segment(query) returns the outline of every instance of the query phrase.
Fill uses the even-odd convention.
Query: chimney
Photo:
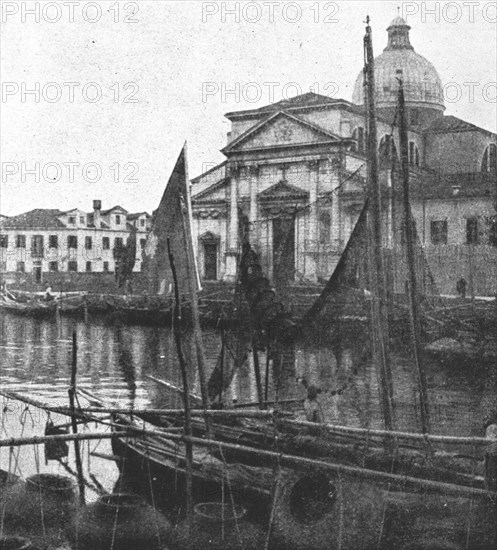
[[[101,204],[101,200],[93,200],[93,205],[94,217],[93,215],[94,221],[94,227],[98,229],[100,229],[100,218]]]

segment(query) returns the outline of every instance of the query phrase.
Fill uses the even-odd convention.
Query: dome
[[[443,92],[441,80],[433,64],[414,51],[409,39],[410,26],[400,17],[396,17],[387,28],[388,34],[388,44],[381,55],[375,58],[376,99],[378,108],[394,107],[397,103],[398,79],[403,78],[406,103],[411,106],[429,108],[444,112]],[[363,73],[362,70],[356,81],[353,94],[352,102],[359,105],[363,105]]]

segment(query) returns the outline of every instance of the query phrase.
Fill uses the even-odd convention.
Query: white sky
[[[118,203],[130,211],[151,211],[158,206],[169,173],[184,141],[188,140],[191,178],[224,158],[219,151],[225,144],[229,124],[223,113],[235,110],[252,109],[309,90],[350,100],[354,82],[363,64],[362,41],[365,15],[370,14],[376,56],[386,47],[388,23],[397,15],[396,5],[412,27],[410,40],[416,51],[434,63],[444,84],[451,83],[446,112],[495,132],[497,127],[496,78],[497,54],[497,2],[325,2],[257,2],[253,2],[139,1],[134,24],[122,20],[134,10],[134,2],[74,2],[73,23],[69,6],[54,2],[2,2],[1,63],[2,98],[1,109],[1,150],[2,172],[0,212],[10,216],[33,208],[92,209],[91,199],[101,198],[104,209]],[[102,173],[99,181],[91,182],[96,172],[91,169],[85,179],[82,167],[89,162],[99,164]],[[95,82],[102,91],[102,99],[91,104],[85,97],[94,97],[96,86],[82,87]],[[134,165],[125,167],[129,162],[138,166],[137,182],[124,180]],[[38,82],[41,98],[20,93],[22,86],[33,90]],[[123,99],[136,90],[135,103],[123,103]],[[40,169],[39,177],[34,173],[21,174],[24,169]],[[39,8],[39,18],[24,11]],[[75,82],[73,102],[70,97],[70,82]],[[56,166],[60,168],[60,181],[45,181],[57,177]],[[68,163],[75,163],[72,183]],[[238,96],[222,92],[239,88]],[[475,82],[473,98],[467,82]]]

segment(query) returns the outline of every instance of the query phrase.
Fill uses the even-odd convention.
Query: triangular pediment
[[[220,181],[212,185],[206,189],[192,197],[192,203],[217,202],[226,200],[226,189],[229,183],[229,178],[225,178]]]
[[[288,147],[335,142],[339,142],[341,138],[325,130],[314,124],[308,122],[286,112],[277,112],[248,130],[228,145],[222,152],[226,154],[238,151],[245,151],[281,147]]]
[[[214,241],[216,242],[220,240],[220,236],[213,233],[209,231],[205,232],[207,233],[202,234],[199,238],[199,240],[204,241]]]
[[[308,192],[296,186],[291,185],[284,180],[281,181],[258,194],[258,198],[261,200],[290,200],[306,199],[310,196]]]

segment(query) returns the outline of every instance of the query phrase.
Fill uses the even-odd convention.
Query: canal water
[[[149,376],[158,377],[181,387],[181,378],[171,328],[109,324],[104,319],[90,318],[88,322],[66,317],[59,320],[45,320],[2,314],[0,325],[0,384],[2,389],[19,392],[45,403],[67,405],[72,356],[72,333],[77,335],[77,384],[110,405],[145,407],[182,407],[180,396],[166,391]],[[319,345],[301,343],[286,351],[277,361],[269,361],[268,397],[280,400],[306,397],[302,378],[326,391],[321,394],[320,401],[325,421],[365,427],[382,427],[375,370],[368,361],[357,362],[362,346],[360,337],[336,350],[323,342]],[[428,362],[427,369],[432,427],[433,433],[483,436],[483,422],[489,407],[494,406],[497,393],[494,370],[482,370],[476,365],[460,369]],[[408,354],[397,352],[392,359],[398,429],[419,430],[419,409],[416,405],[416,385],[413,366]],[[47,420],[57,422],[67,420],[2,397],[1,438],[43,434]],[[26,477],[39,471],[64,472],[64,468],[56,463],[46,464],[42,447],[25,446],[18,449],[0,448],[0,467]],[[113,462],[101,456],[111,454],[109,441],[83,443],[83,453],[87,474],[92,474],[109,491],[119,474]],[[237,370],[226,396],[227,400],[251,404],[258,399],[250,352],[249,359]],[[219,358],[221,341],[219,333],[211,329],[203,332],[208,374],[213,370]],[[190,381],[193,393],[200,393],[190,340],[185,333],[184,346],[187,360],[191,366]],[[264,376],[266,357],[260,353],[260,365]],[[79,429],[102,431],[100,426],[87,426]],[[68,464],[74,468],[70,443]],[[304,418],[301,410],[296,412]]]

